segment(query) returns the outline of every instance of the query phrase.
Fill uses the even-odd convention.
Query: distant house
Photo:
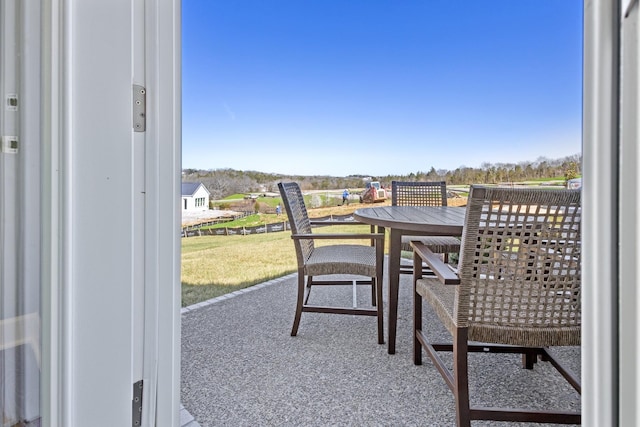
[[[209,209],[209,205],[210,193],[202,183],[184,182],[182,184],[182,211],[200,211]]]

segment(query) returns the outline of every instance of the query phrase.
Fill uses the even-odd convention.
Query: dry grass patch
[[[182,305],[186,306],[276,278],[295,272],[297,267],[294,245],[289,232],[280,232],[264,234],[190,237],[182,239]],[[373,204],[353,203],[349,205],[312,209],[308,210],[310,217],[317,218],[332,215],[343,215],[351,213],[356,209],[369,207],[389,205],[390,200],[383,203]],[[367,233],[371,230],[367,224],[317,228],[315,232],[352,233]],[[452,198],[447,201],[452,207],[466,204],[466,198]],[[317,245],[335,244],[335,241],[319,240]],[[356,243],[347,239],[341,243]],[[384,251],[388,253],[388,240]],[[368,245],[368,240],[360,242]]]
[[[207,236],[183,238],[181,259],[182,269],[182,306],[186,306],[276,278],[295,272],[297,267],[294,245],[289,231],[256,235]],[[349,225],[337,227],[323,227],[320,232],[368,232],[369,226]],[[324,240],[318,242],[318,246],[335,243]],[[360,243],[367,244],[368,240]]]

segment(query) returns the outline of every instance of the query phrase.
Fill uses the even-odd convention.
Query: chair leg
[[[456,409],[457,427],[470,427],[471,423],[468,380],[468,330],[465,328],[457,328],[455,332],[453,350],[454,372],[454,392]]]
[[[414,279],[414,289],[413,293],[414,299],[414,317],[413,340],[413,347],[414,353],[413,357],[414,365],[422,365],[422,345],[417,337],[418,333],[422,333],[422,296],[417,293],[415,289],[415,278]],[[418,275],[413,275],[415,277]]]
[[[305,277],[302,271],[298,271],[298,285],[297,302],[296,309],[293,326],[291,332],[291,336],[296,336],[300,321],[301,317],[302,310],[304,302],[305,286]]]
[[[535,364],[537,361],[537,353],[535,349],[526,349],[522,354],[522,360],[523,368],[528,369],[533,369]]]
[[[383,319],[384,321],[383,307],[382,276],[375,278],[376,300],[378,301],[377,308],[377,317],[378,339],[378,344],[384,344],[384,326]]]
[[[377,306],[377,301],[376,290],[378,286],[375,279],[372,278],[371,290],[372,296],[372,306]]]
[[[384,244],[377,244],[375,249],[376,253],[376,261],[377,259],[376,268],[375,286],[376,292],[376,302],[378,322],[378,344],[384,344],[384,317],[383,310],[384,306],[383,301],[384,268]],[[377,231],[384,233],[384,228],[379,227]]]
[[[307,278],[306,285],[307,290],[305,292],[303,287],[303,294],[305,294],[304,303],[305,305],[308,304],[308,300],[310,296],[311,290],[313,283],[313,278],[312,276],[308,276]]]

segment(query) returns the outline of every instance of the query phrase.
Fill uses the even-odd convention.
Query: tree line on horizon
[[[277,192],[277,183],[281,181],[296,181],[305,190],[330,190],[344,188],[364,188],[364,180],[368,178],[379,181],[386,187],[390,187],[392,181],[444,181],[452,185],[485,184],[497,184],[554,178],[568,180],[581,176],[582,157],[580,153],[558,159],[551,159],[540,157],[534,161],[525,161],[517,163],[482,163],[479,168],[460,166],[454,170],[436,169],[432,167],[427,171],[412,172],[406,175],[395,175],[379,176],[362,174],[350,175],[345,177],[292,175],[268,173],[255,171],[240,171],[232,169],[216,169],[212,170],[184,169],[182,175],[182,182],[202,182],[210,192],[212,199],[221,199],[233,194],[244,193]]]

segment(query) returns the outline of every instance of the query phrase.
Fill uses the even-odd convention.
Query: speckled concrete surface
[[[386,345],[377,345],[374,317],[303,313],[298,336],[290,337],[295,304],[296,276],[290,275],[229,297],[217,299],[182,310],[182,376],[181,399],[187,413],[201,426],[454,426],[455,420],[453,396],[426,355],[422,366],[413,366],[411,335],[411,276],[402,276],[396,354],[388,355]],[[469,363],[472,402],[492,406],[508,404],[536,408],[552,407],[565,410],[580,409],[580,397],[548,363],[540,362],[533,371],[521,370],[519,355],[471,355]],[[312,297],[318,300],[341,298],[348,304],[352,291],[339,286],[314,290]],[[558,349],[567,366],[580,373],[580,348]],[[449,340],[446,331],[438,324],[428,330],[431,336]],[[524,423],[476,422],[474,426],[528,425]],[[360,288],[359,303],[368,304],[370,296],[369,288]],[[427,308],[424,321],[429,322],[436,318]]]

